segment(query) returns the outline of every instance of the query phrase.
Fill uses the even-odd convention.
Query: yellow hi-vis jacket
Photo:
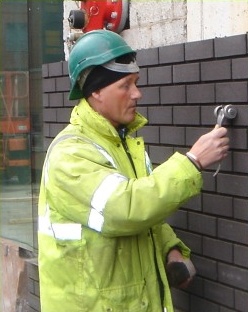
[[[39,217],[38,224],[40,293],[41,312],[161,312],[163,304],[167,312],[174,311],[164,267],[168,251],[175,246],[179,247],[185,257],[189,257],[190,251],[177,237],[168,224],[164,223],[165,219],[179,208],[182,203],[199,193],[202,185],[201,175],[187,157],[178,153],[152,171],[142,138],[134,138],[129,135],[139,129],[148,121],[137,112],[135,120],[128,127],[126,142],[135,167],[135,172],[116,129],[105,119],[93,110],[84,99],[72,111],[70,123],[55,139],[48,150],[43,169],[39,201]],[[159,279],[163,285],[163,296],[160,295]]]

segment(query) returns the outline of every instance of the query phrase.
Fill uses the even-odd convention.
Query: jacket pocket
[[[102,312],[148,312],[149,307],[149,303],[145,281],[143,282],[122,286],[103,289],[99,292],[101,297],[100,300],[102,303]]]

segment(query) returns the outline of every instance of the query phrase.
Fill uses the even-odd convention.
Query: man
[[[165,267],[173,268],[173,264],[180,264],[185,278],[178,282],[186,286],[194,273],[190,259],[190,251],[164,221],[186,201],[200,193],[202,182],[201,170],[227,156],[228,146],[227,130],[223,127],[215,129],[201,137],[193,146],[187,155],[176,153],[168,160],[152,171],[142,138],[130,136],[146,124],[147,120],[136,111],[137,101],[142,97],[137,85],[139,69],[135,60],[135,53],[118,34],[104,30],[97,30],[85,34],[77,41],[70,54],[69,61],[69,71],[71,83],[70,100],[80,99],[79,103],[73,110],[69,125],[55,138],[50,147],[44,164],[39,202],[39,264],[41,307],[42,312],[111,311],[122,312],[143,311],[155,312],[162,311],[173,312],[173,307]]]

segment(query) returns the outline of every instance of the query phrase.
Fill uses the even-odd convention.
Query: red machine
[[[128,18],[128,14],[129,4],[128,0],[84,0],[86,1],[81,1],[80,10],[73,10],[70,12],[68,20],[71,28],[74,29],[81,29],[83,33],[93,30],[98,29],[105,29],[113,31],[119,33],[125,28]],[[70,41],[75,41],[81,33],[70,33],[69,38]]]
[[[18,177],[19,182],[24,183],[30,180],[30,167],[31,163],[30,158],[30,123],[29,106],[28,73],[20,71],[13,72],[9,72],[0,72],[0,100],[1,104],[0,119],[0,137],[1,149],[0,151],[1,163],[0,167],[2,175],[8,178],[14,176]]]

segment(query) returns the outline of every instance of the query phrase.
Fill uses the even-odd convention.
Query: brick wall
[[[177,151],[186,152],[199,136],[212,128],[215,123],[214,108],[218,105],[234,104],[238,111],[238,117],[230,123],[226,123],[231,141],[231,149],[228,157],[222,164],[220,173],[214,178],[215,166],[203,172],[204,182],[202,194],[184,205],[177,213],[168,220],[178,234],[192,249],[194,262],[197,268],[198,274],[192,286],[186,291],[172,290],[175,306],[185,312],[229,312],[234,311],[247,312],[248,298],[248,157],[248,39],[246,34],[236,36],[174,45],[137,51],[137,60],[141,68],[139,84],[143,96],[139,103],[139,111],[149,119],[149,124],[138,133],[144,136],[151,159],[156,166]],[[45,148],[47,148],[53,138],[68,122],[71,110],[77,102],[68,102],[69,82],[66,62],[43,65],[44,128]]]
[[[27,286],[28,290],[27,301],[28,303],[27,312],[39,312],[40,310],[39,289],[39,281],[38,266],[37,259],[34,258],[26,261],[27,279]]]

